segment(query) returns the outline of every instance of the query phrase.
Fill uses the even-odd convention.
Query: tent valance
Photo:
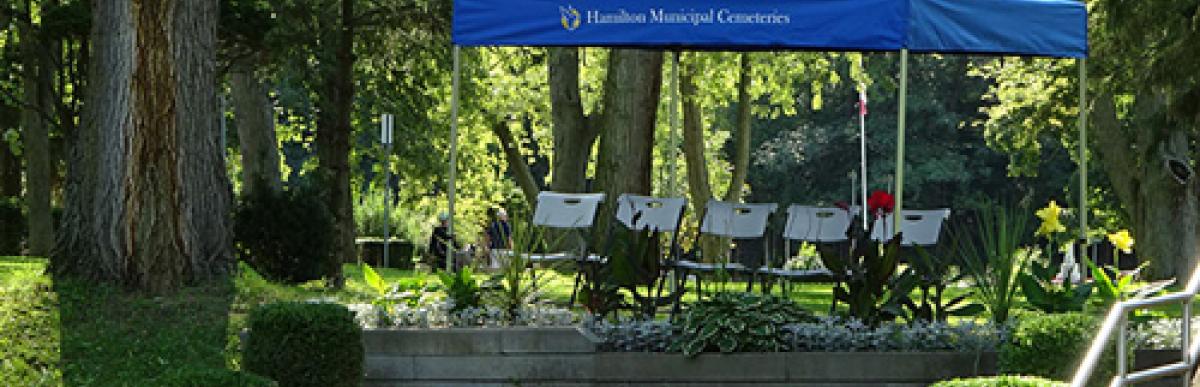
[[[772,1],[681,0],[455,0],[453,23],[453,43],[463,46],[552,46],[677,47],[740,50],[793,49],[827,51],[896,51],[1027,55],[1078,58],[1087,56],[1087,15],[1084,3],[1074,0],[794,0]]]

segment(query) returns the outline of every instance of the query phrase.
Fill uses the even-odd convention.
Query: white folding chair
[[[819,243],[831,243],[844,242],[848,240],[847,231],[851,225],[854,217],[860,209],[856,206],[845,209],[834,207],[817,207],[798,205],[790,205],[787,210],[788,215],[783,234],[785,255],[785,260],[791,257],[791,242],[796,241]],[[765,274],[783,278],[789,281],[832,281],[832,273],[826,269],[800,270],[789,270],[782,268],[772,268],[768,265],[760,270]]]
[[[662,198],[632,194],[623,194],[618,197],[615,219],[627,229],[637,232],[647,232],[658,235],[670,234],[670,240],[667,253],[657,252],[660,269],[670,267],[678,260],[680,250],[678,240],[679,230],[688,201],[684,198]],[[673,288],[666,298],[662,296],[664,288],[667,282],[667,277],[661,271],[657,273],[657,280],[652,283],[648,291],[656,292],[655,298],[671,303],[683,294]],[[608,251],[604,254],[608,257],[615,239],[610,230]]]
[[[575,262],[578,266],[570,302],[574,303],[577,292],[581,274],[586,264],[600,261],[600,256],[592,254],[585,231],[592,227],[600,204],[606,199],[604,193],[593,193],[585,194],[544,191],[539,193],[535,210],[531,223],[536,227],[566,230],[578,238],[577,247],[572,251],[553,253],[532,253],[534,246],[530,246],[528,258],[530,264],[536,267],[537,264],[553,264],[563,262]],[[536,270],[532,270],[531,275],[536,281]],[[538,243],[537,238],[532,238],[531,243]]]
[[[546,228],[570,230],[579,238],[578,251],[571,252],[544,254],[530,254],[529,259],[532,263],[543,263],[582,260],[597,260],[597,256],[590,254],[586,238],[583,234],[583,230],[592,228],[598,208],[605,198],[603,193],[586,194],[564,193],[547,191],[539,193],[532,221],[532,225]]]
[[[674,233],[678,231],[687,202],[685,198],[661,198],[631,194],[623,194],[618,197],[618,206],[615,218],[631,230],[649,230],[657,232],[669,232]]]
[[[950,209],[939,209],[935,210],[903,210],[900,222],[900,231],[902,235],[901,246],[932,246],[937,244],[943,224],[950,215]],[[887,216],[877,219],[872,234],[872,239],[878,241],[888,241],[894,234],[894,213]]]
[[[705,213],[701,221],[700,234],[736,239],[763,239],[770,216],[777,210],[778,205],[774,203],[736,203],[720,201],[710,199],[705,208]],[[708,263],[682,259],[676,260],[677,276],[680,286],[685,285],[688,272],[702,273],[723,270],[734,272],[746,272],[746,266],[737,262],[730,262],[729,257],[715,257],[719,262]],[[697,289],[701,286],[699,278],[697,276]],[[747,285],[752,285],[753,277]],[[764,240],[764,255],[766,250]]]

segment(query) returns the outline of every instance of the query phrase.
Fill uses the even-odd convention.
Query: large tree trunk
[[[652,192],[651,182],[655,125],[662,80],[663,52],[634,49],[614,49],[610,53],[603,100],[604,111],[600,118],[601,135],[597,173],[597,184],[607,195],[608,199],[600,209],[600,214],[613,214],[617,197],[624,193],[648,195]],[[598,216],[593,239],[597,245],[603,247],[610,216]]]
[[[269,88],[255,73],[255,67],[252,61],[244,59],[233,65],[230,75],[232,100],[235,114],[235,123],[238,133],[240,151],[242,158],[242,195],[251,194],[259,189],[270,189],[276,191],[281,190],[280,158],[276,136],[273,105],[269,97]]]
[[[652,153],[654,142],[654,129],[661,87],[663,55],[661,51],[625,49],[614,49],[610,55],[604,93],[604,112],[600,120],[601,133],[600,158],[597,179],[609,197],[615,199],[620,193],[651,194]]]
[[[182,285],[228,275],[233,265],[229,229],[230,192],[219,140],[215,86],[216,1],[138,1],[104,0],[93,3],[94,58],[81,129],[73,144],[66,194],[67,204],[61,236],[51,264],[55,271],[153,292],[169,291]]]
[[[24,152],[26,163],[26,190],[25,197],[28,208],[28,241],[30,254],[37,256],[48,256],[53,247],[54,237],[51,210],[51,172],[48,124],[44,119],[52,91],[52,66],[47,53],[42,51],[52,49],[54,45],[47,45],[39,38],[32,19],[33,10],[31,1],[26,1],[25,20],[21,24],[21,48],[24,70],[22,76],[25,104],[22,110],[22,117]]]
[[[579,87],[579,67],[578,48],[549,48],[548,74],[551,102],[552,124],[554,151],[553,150],[551,190],[562,192],[583,192],[586,188],[587,171],[593,147],[599,132],[598,126],[584,114]]]
[[[1126,214],[1131,221],[1135,238],[1137,254],[1142,261],[1149,260],[1151,275],[1156,278],[1178,277],[1184,282],[1195,264],[1196,254],[1200,252],[1198,219],[1197,182],[1195,176],[1180,184],[1165,167],[1165,159],[1169,157],[1188,161],[1190,154],[1188,147],[1188,131],[1177,123],[1165,122],[1162,98],[1145,93],[1138,96],[1134,112],[1137,131],[1133,142],[1123,132],[1122,124],[1117,115],[1112,94],[1102,94],[1095,102],[1092,112],[1097,159],[1110,180]]]
[[[683,133],[683,150],[689,191],[693,208],[693,212],[698,218],[703,215],[706,203],[714,197],[709,179],[709,174],[706,157],[704,131],[695,81],[695,69],[689,61],[683,61],[681,68],[680,81],[680,92],[682,99]]]
[[[738,106],[734,139],[733,169],[730,184],[724,197],[724,201],[741,201],[743,190],[748,173],[751,142],[751,99],[749,91],[751,80],[751,73],[750,54],[743,52],[740,56],[740,65],[739,80],[737,85],[738,91]]]
[[[340,287],[344,280],[341,270],[341,263],[352,259],[355,254],[355,238],[356,234],[350,188],[349,139],[352,132],[351,117],[354,90],[353,79],[353,41],[354,33],[353,0],[341,0],[340,29],[334,36],[334,66],[325,76],[325,96],[319,117],[316,142],[320,169],[324,178],[326,202],[334,216],[335,230],[334,252],[328,267],[335,287]]]
[[[693,203],[693,212],[700,219],[703,215],[707,202],[715,197],[710,183],[706,155],[702,110],[698,102],[699,98],[694,78],[696,69],[689,62],[684,61],[680,77],[680,91],[682,99],[684,143],[683,147],[690,195]],[[740,201],[748,172],[751,134],[751,98],[749,92],[751,69],[749,54],[743,53],[740,57],[740,72],[738,84],[738,108],[734,138],[735,148],[733,159],[733,169],[730,184],[724,196],[724,201]],[[729,250],[729,241],[720,238],[706,237],[700,239],[700,247],[705,257],[717,259],[726,255]]]

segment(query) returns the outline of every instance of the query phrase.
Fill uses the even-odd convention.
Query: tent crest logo
[[[572,6],[569,5],[565,7],[560,6],[559,8],[561,17],[560,16],[560,21],[563,28],[568,31],[574,31],[580,27],[582,19],[580,12]]]

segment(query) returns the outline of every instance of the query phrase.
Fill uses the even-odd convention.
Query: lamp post
[[[394,115],[385,113],[381,117],[381,142],[384,147],[383,165],[385,170],[383,200],[384,198],[384,216],[383,225],[384,229],[383,244],[383,267],[390,267],[389,251],[390,237],[389,233],[390,211],[391,204],[390,197],[390,184],[391,178],[390,159],[391,153]]]

